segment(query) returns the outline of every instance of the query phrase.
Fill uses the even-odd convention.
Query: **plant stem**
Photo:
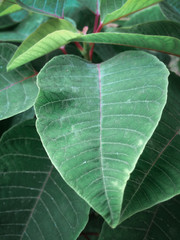
[[[65,46],[63,46],[59,48],[62,52],[62,53],[66,55],[67,54],[68,54],[65,48]]]
[[[79,42],[74,42],[74,43],[80,52],[82,52],[84,49]]]

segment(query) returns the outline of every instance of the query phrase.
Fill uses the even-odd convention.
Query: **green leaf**
[[[161,4],[160,2],[160,6],[162,10],[166,17],[174,21],[176,21],[180,22],[180,1],[178,0],[164,0]]]
[[[132,51],[124,52],[105,62],[97,65],[88,62],[76,56],[60,56],[56,57],[46,64],[38,76],[38,85],[40,89],[36,104],[37,128],[42,140],[44,146],[51,160],[68,184],[99,213],[100,213],[111,226],[115,227],[119,222],[123,192],[130,174],[133,170],[148,140],[156,127],[161,115],[161,113],[166,101],[167,81],[168,72],[164,65],[155,57],[144,52]]]
[[[150,209],[137,214],[121,224],[114,230],[113,230],[106,225],[108,224],[104,224],[99,240],[107,240],[111,239],[116,240],[131,240],[154,239],[160,239],[167,240],[172,239],[174,240],[179,239],[180,233],[180,227],[179,229],[180,221],[180,196],[178,196],[168,201]]]
[[[0,45],[0,67],[1,71],[0,78],[0,119],[4,119],[10,117],[26,110],[30,108],[34,104],[37,94],[38,90],[35,81],[35,75],[33,68],[29,65],[24,66],[13,71],[8,74],[6,70],[7,63],[10,59],[17,48],[15,45],[2,43]]]
[[[109,0],[100,0],[100,8],[101,18],[104,19],[106,15],[108,15],[110,13],[115,11],[116,10],[121,8],[127,1],[128,0],[113,0],[115,1]]]
[[[0,16],[2,16],[13,13],[14,12],[21,10],[22,9],[19,5],[15,4],[17,3],[13,0],[9,1],[3,1],[3,2],[0,6]]]
[[[39,1],[33,0],[16,0],[17,3],[22,7],[28,10],[41,13],[42,14],[48,15],[54,17],[60,18],[63,17],[64,13],[64,2],[67,0],[37,0]]]
[[[126,2],[121,8],[116,10],[111,13],[107,14],[104,18],[102,18],[103,25],[105,25],[112,22],[117,20],[123,17],[128,16],[128,15],[136,12],[147,7],[148,7],[161,1],[162,0],[140,0],[142,1],[136,0],[127,0]],[[121,0],[117,0],[115,1],[122,2],[122,0]],[[111,2],[110,4],[112,4]]]
[[[170,74],[170,81],[168,91],[168,99],[160,122],[152,137],[148,143],[135,168],[127,184],[124,197],[123,207],[121,215],[121,222],[137,212],[141,211],[163,201],[165,201],[180,193],[180,177],[179,179],[180,169],[179,153],[180,145],[180,117],[179,113],[180,105],[180,79],[174,74]]]
[[[33,13],[29,16],[16,27],[13,30],[7,31],[8,30],[0,32],[0,41],[22,42],[24,40],[40,26],[43,22],[47,21],[47,17],[43,15]]]
[[[68,240],[72,240],[76,239],[88,221],[89,206],[66,184],[49,160],[36,131],[34,121],[27,121],[11,129],[4,134],[0,143],[0,180],[1,184],[0,199],[0,233],[1,239],[12,239],[53,240],[57,240],[61,239]]]
[[[160,8],[159,5],[154,5],[156,6],[153,6],[138,12],[134,14],[133,13],[131,17],[130,15],[130,19],[126,21],[123,25],[124,26],[129,26],[139,24],[150,22],[153,22],[162,20],[166,20],[166,18],[162,13]]]
[[[130,33],[106,32],[102,32],[100,33],[99,33],[84,35],[73,40],[74,41],[86,42],[93,43],[115,44],[119,45],[128,46],[139,48],[145,48],[143,49],[153,50],[178,56],[180,56],[180,39],[174,38],[176,37],[162,36],[149,35]]]
[[[71,23],[66,20],[52,19],[50,19],[50,20],[43,24],[33,33],[25,40],[17,50],[12,58],[8,64],[7,69],[11,70],[26,63],[31,61],[52,51],[62,46],[67,44],[70,40],[77,37],[81,35],[82,34],[77,33],[75,28]]]

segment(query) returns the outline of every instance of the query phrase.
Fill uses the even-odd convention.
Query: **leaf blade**
[[[37,128],[42,140],[43,144],[53,163],[71,187],[97,211],[101,214],[110,225],[114,227],[118,224],[124,189],[130,173],[134,168],[136,162],[144,147],[148,137],[150,137],[161,114],[161,111],[153,115],[152,123],[149,116],[143,116],[143,112],[132,115],[130,108],[127,110],[126,104],[134,105],[125,93],[134,89],[131,85],[131,78],[136,72],[131,73],[129,77],[127,76],[129,71],[133,71],[140,69],[140,59],[147,63],[147,66],[156,62],[155,58],[148,57],[145,53],[129,51],[121,54],[110,60],[100,65],[94,65],[74,56],[60,56],[53,59],[39,74],[38,81],[40,92],[35,106],[37,118]],[[145,135],[142,129],[138,131],[134,125],[131,130],[132,118],[142,122],[138,124],[139,129],[145,120],[147,124],[146,133]],[[165,104],[165,95],[158,98],[161,103],[153,104],[154,110],[158,108],[158,104]],[[109,96],[113,93],[109,92],[116,89],[112,104],[110,101]],[[136,100],[141,102],[141,89],[140,87]],[[159,66],[162,72],[159,76],[163,74],[167,77],[167,72],[164,68]],[[142,102],[136,111],[145,111]],[[122,71],[117,71],[117,66],[123,62]],[[118,110],[115,105],[119,102],[124,106]],[[136,149],[134,141],[138,138],[140,142]],[[129,85],[126,86],[125,80],[130,78]],[[132,65],[132,70],[129,69],[128,64]],[[124,138],[125,131],[128,136]],[[143,81],[143,75],[139,78]],[[147,95],[151,98],[151,92]],[[154,77],[149,77],[152,81]],[[132,64],[136,62],[137,66]],[[122,81],[118,82],[121,78],[122,76]],[[112,82],[108,81],[110,77]],[[117,131],[121,132],[117,135]],[[118,94],[124,92],[124,94]]]

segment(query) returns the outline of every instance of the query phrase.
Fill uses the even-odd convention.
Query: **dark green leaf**
[[[0,145],[0,226],[0,237],[2,240],[9,239],[17,240],[21,239],[38,240],[72,240],[76,239],[85,226],[88,219],[89,207],[64,181],[49,160],[35,129],[34,121],[27,121],[11,129],[3,135]]]
[[[170,75],[170,80],[168,92],[168,99],[167,104],[163,112],[162,118],[156,130],[147,145],[137,164],[137,165],[130,178],[127,184],[125,191],[122,213],[121,214],[121,222],[137,212],[141,211],[163,201],[167,200],[180,193],[180,163],[179,159],[180,139],[180,116],[179,112],[180,106],[180,79],[174,74]]]
[[[137,214],[124,222],[118,226],[114,231],[106,225],[108,224],[104,224],[99,240],[111,240],[109,239],[118,240],[141,240],[154,239],[161,240],[159,239],[168,240],[178,240],[180,235],[180,195],[164,203],[158,205],[150,209]]]
[[[15,45],[2,43],[0,45],[0,71],[1,69],[0,76],[0,119],[5,119],[24,111],[30,108],[34,104],[38,91],[35,80],[35,73],[31,66],[32,65],[27,65],[7,73],[6,68],[8,62],[11,58],[17,48]]]
[[[144,52],[130,51],[121,53],[121,54],[101,64],[95,65],[75,56],[58,56],[45,65],[38,76],[38,83],[40,91],[36,104],[37,124],[37,128],[42,140],[44,146],[53,163],[66,181],[81,196],[98,212],[102,215],[111,226],[115,227],[119,221],[122,200],[125,186],[130,174],[133,170],[138,159],[143,150],[145,145],[152,134],[160,118],[162,110],[166,101],[167,80],[168,72],[164,65],[155,57]]]
[[[19,5],[18,6],[14,0],[6,1],[8,0],[4,1],[3,1],[1,5],[0,3],[0,16],[2,16],[13,13],[14,12],[21,10],[21,7]]]
[[[164,0],[160,5],[162,10],[165,15],[166,16],[171,20],[180,22],[180,1],[178,0]]]

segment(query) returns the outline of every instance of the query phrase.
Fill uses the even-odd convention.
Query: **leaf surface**
[[[148,49],[170,54],[180,56],[180,39],[174,37],[164,36],[149,35],[130,33],[106,32],[102,32],[100,33],[90,34],[78,37],[79,38],[72,40],[75,41],[94,43],[114,44],[126,46],[130,46],[140,48]]]
[[[180,79],[174,74],[170,74],[170,81],[168,91],[168,99],[160,122],[152,137],[149,141],[134,170],[127,184],[125,192],[123,206],[121,216],[121,222],[137,212],[141,211],[155,205],[156,204],[169,199],[180,193],[180,177],[179,179],[180,169],[179,153],[180,145],[180,116],[179,112],[180,106],[180,93],[179,95],[180,87]]]
[[[137,214],[124,222],[118,226],[114,231],[106,224],[104,224],[99,240],[107,240],[111,239],[116,240],[132,240],[161,239],[165,240],[174,239],[178,239],[180,235],[180,227],[179,229],[180,221],[180,196],[178,196],[164,203],[162,203],[152,208]]]
[[[140,0],[142,1],[136,0],[127,0],[123,6],[121,8],[114,11],[108,14],[103,18],[102,19],[103,25],[105,25],[112,22],[117,20],[123,17],[128,16],[128,15],[136,12],[147,7],[148,7],[161,1],[162,0]],[[120,0],[116,0],[116,2],[118,1],[119,3],[124,1]],[[111,2],[110,4],[112,4]]]
[[[73,25],[69,22],[65,20],[52,19],[47,22],[43,24],[33,33],[25,40],[17,50],[12,58],[8,64],[7,70],[11,70],[26,63],[31,61],[52,51],[62,46],[67,44],[70,40],[79,36],[80,36],[80,34],[76,32],[76,30]]]
[[[14,0],[11,1],[3,1],[2,5],[1,3],[0,6],[0,17],[5,15],[13,13],[22,9],[19,5],[18,6]]]
[[[171,20],[175,21],[180,22],[180,1],[178,0],[164,0],[161,4],[160,2],[160,6],[162,10],[166,17],[170,19]]]
[[[61,240],[72,240],[76,239],[88,221],[89,206],[65,183],[49,160],[36,131],[34,121],[27,121],[11,129],[4,134],[0,143],[0,191],[0,233],[1,239],[26,240],[24,239],[35,240]]]
[[[63,17],[64,13],[64,4],[65,0],[37,0],[39,1],[33,0],[16,0],[17,3],[24,8],[31,11],[37,12],[54,17],[60,18]]]
[[[164,65],[154,57],[144,52],[130,51],[121,53],[121,54],[101,64],[95,65],[75,56],[59,56],[54,58],[43,68],[38,77],[38,85],[40,89],[36,104],[37,128],[42,140],[44,146],[51,160],[68,184],[98,212],[103,216],[108,223],[113,227],[117,225],[119,221],[122,199],[125,186],[130,174],[133,170],[138,159],[143,150],[145,145],[152,134],[160,118],[162,110],[166,101],[167,80],[168,72]]]
[[[17,48],[16,46],[11,44],[1,43],[0,46],[0,70],[1,68],[0,77],[0,119],[4,119],[10,117],[26,110],[30,108],[34,104],[38,91],[38,89],[35,80],[36,80],[35,73],[31,65],[27,65],[17,69],[9,73],[5,70],[8,62],[14,53]]]

